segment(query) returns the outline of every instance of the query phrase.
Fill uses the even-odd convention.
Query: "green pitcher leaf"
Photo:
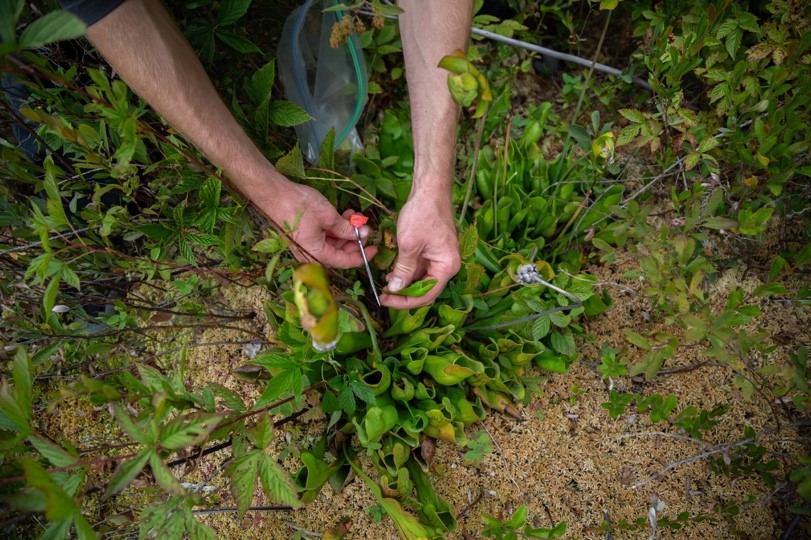
[[[387,291],[387,294],[412,297],[421,297],[425,295],[437,284],[438,280],[434,278],[417,281],[407,287],[396,292]]]

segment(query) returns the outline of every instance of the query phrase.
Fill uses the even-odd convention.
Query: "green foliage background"
[[[775,414],[776,426],[808,423],[808,351],[802,347],[785,363],[762,334],[747,330],[761,315],[756,299],[776,296],[807,307],[809,288],[786,288],[788,276],[807,271],[811,256],[811,228],[807,219],[809,163],[808,98],[811,31],[801,3],[670,2],[653,8],[643,2],[508,2],[511,16],[477,15],[476,26],[528,41],[568,43],[569,52],[598,56],[603,51],[580,51],[581,43],[602,43],[607,31],[634,37],[615,49],[611,59],[632,58],[621,78],[566,67],[559,98],[520,103],[513,87],[532,70],[532,55],[477,40],[460,69],[473,76],[450,84],[466,91],[455,205],[464,206],[459,228],[463,270],[433,306],[405,312],[378,312],[367,302],[363,274],[329,272],[341,333],[335,352],[317,352],[301,323],[293,291],[294,267],[285,230],[271,230],[194,148],[168,128],[80,41],[83,25],[60,11],[36,18],[12,1],[2,7],[0,62],[28,92],[22,108],[3,100],[4,128],[16,124],[37,143],[38,160],[25,155],[11,136],[0,139],[0,294],[3,298],[3,379],[0,388],[0,480],[6,523],[21,535],[33,535],[35,519],[45,516],[45,538],[94,538],[136,526],[124,519],[92,527],[84,507],[87,500],[115,501],[137,479],[157,486],[151,504],[140,510],[137,536],[145,538],[215,537],[192,513],[211,504],[204,492],[183,485],[177,468],[201,455],[227,450],[231,457],[224,468],[240,516],[249,509],[258,485],[272,502],[294,507],[313,500],[326,482],[340,486],[352,470],[363,479],[404,538],[441,537],[458,527],[452,508],[435,494],[421,450],[426,440],[464,446],[471,465],[492,449],[488,438],[465,429],[492,412],[518,416],[549,373],[566,374],[578,357],[578,340],[587,338],[582,320],[604,314],[613,300],[586,271],[590,265],[610,264],[618,250],[636,246],[641,254],[633,277],[643,278],[663,331],[623,333],[629,346],[644,352],[636,364],[618,349],[604,349],[598,371],[606,379],[641,376],[652,381],[682,346],[700,346],[710,358],[731,368],[743,396],[762,394],[783,405]],[[388,241],[409,188],[413,154],[397,26],[379,19],[397,10],[377,1],[349,7],[376,11],[378,29],[359,11],[347,12],[366,28],[360,35],[370,65],[372,101],[362,129],[366,146],[350,168],[326,140],[318,168],[307,168],[288,128],[308,119],[305,113],[281,97],[273,60],[263,54],[248,14],[251,1],[188,2],[179,18],[237,117],[281,172],[320,189],[339,208],[354,206],[373,216],[382,241],[376,269],[383,276],[397,253]],[[154,336],[178,328],[227,328],[246,315],[217,304],[214,293],[226,281],[263,285],[274,299],[264,305],[273,336],[246,335],[261,345],[260,354],[238,371],[262,390],[254,404],[216,382],[192,393],[186,389],[185,351],[157,361],[149,346]],[[790,516],[807,514],[811,490],[811,467],[805,455],[783,457],[788,473],[776,479],[776,460],[761,444],[761,435],[745,428],[735,452],[714,464],[717,475],[757,475],[766,483],[787,482],[792,486]],[[48,406],[74,396],[106,408],[109,430],[120,430],[122,441],[91,450],[43,429],[38,417]],[[628,394],[612,390],[603,408],[614,419],[630,407],[698,440],[726,410],[679,407],[674,396]],[[331,420],[319,441],[298,455],[301,467],[290,474],[269,451],[275,428],[301,416],[312,398]],[[738,255],[768,268],[764,285],[754,291],[733,290],[721,311],[709,303],[703,286]],[[484,516],[485,535],[495,538],[557,538],[565,532],[565,522],[546,530],[529,526],[525,506],[505,520]],[[779,222],[797,228],[796,240],[780,253],[754,253],[749,244],[770,234]],[[666,226],[653,226],[649,215],[663,203],[677,216]],[[598,18],[605,23],[602,36],[579,35]],[[659,526],[683,527],[694,517],[682,515]],[[371,461],[379,477],[366,477],[358,461]],[[647,80],[651,90],[631,88],[632,74]],[[711,252],[719,240],[730,245],[731,257]],[[636,531],[647,526],[644,519],[617,527]],[[629,178],[630,163],[650,176]],[[171,327],[155,322],[156,314],[171,315]],[[153,288],[154,298],[132,293],[138,287]]]

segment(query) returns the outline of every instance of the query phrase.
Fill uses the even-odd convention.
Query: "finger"
[[[438,280],[437,284],[427,293],[420,297],[411,297],[388,294],[384,291],[380,297],[381,303],[385,306],[401,310],[414,308],[429,305],[436,299],[443,290],[447,284],[448,280],[443,282]],[[426,276],[426,279],[430,279],[433,276]]]
[[[388,282],[386,289],[392,292],[396,292],[408,286],[417,274],[420,267],[420,262],[419,251],[415,250],[412,252],[401,248],[392,270],[387,277]]]
[[[351,251],[340,250],[329,244],[325,243],[322,249],[317,252],[312,253],[315,258],[324,265],[330,267],[343,269],[354,268],[363,265],[363,260],[359,250],[356,248]]]
[[[348,210],[344,212],[343,216],[339,215],[335,212],[330,222],[326,223],[327,235],[345,240],[356,240],[355,228],[353,227],[348,218],[356,212]],[[370,230],[369,226],[363,225],[359,230],[362,238],[368,237]]]

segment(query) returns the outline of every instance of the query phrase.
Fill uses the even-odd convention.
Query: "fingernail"
[[[369,227],[364,225],[359,230],[361,237],[365,238],[366,237],[368,236],[370,232],[370,228]]]
[[[403,288],[403,283],[402,279],[398,277],[395,277],[388,282],[387,288],[389,291],[396,292]]]

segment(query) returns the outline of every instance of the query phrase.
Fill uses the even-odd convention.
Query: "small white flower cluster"
[[[536,283],[541,284],[543,281],[535,265],[530,263],[519,267],[516,276],[516,280],[520,283],[526,285]]]

